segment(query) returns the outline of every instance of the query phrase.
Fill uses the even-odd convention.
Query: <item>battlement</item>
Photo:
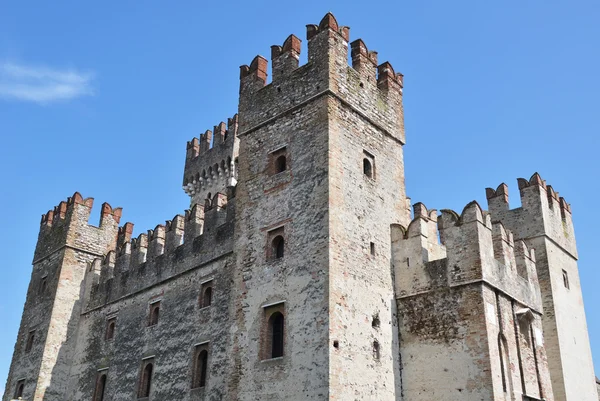
[[[213,131],[208,130],[198,138],[194,137],[192,141],[187,142],[186,161],[184,170],[183,189],[192,199],[192,204],[199,202],[204,202],[204,199],[212,197],[207,195],[226,190],[228,186],[235,186],[237,182],[237,171],[236,167],[239,143],[237,136],[238,126],[238,114],[228,120],[227,126],[223,121],[214,127]]]
[[[135,238],[131,238],[133,223],[127,223],[119,229],[119,237],[116,251],[111,251],[102,257],[97,258],[89,265],[89,275],[87,279],[88,297],[87,308],[93,308],[153,285],[190,269],[206,263],[232,251],[235,210],[235,198],[218,192],[212,199],[204,204],[196,204],[183,215],[179,214],[152,229],[140,234]]]
[[[525,304],[541,312],[541,299],[538,286],[534,252],[521,240],[515,241],[512,233],[500,222],[492,222],[490,214],[483,210],[476,201],[467,204],[460,214],[448,209],[442,210],[439,219],[435,210],[430,211],[421,203],[414,204],[414,217],[406,230],[401,226],[392,227],[392,244],[396,274],[396,287],[400,296],[407,296],[429,291],[438,288],[451,287],[483,280]],[[438,233],[441,243],[438,244]]]
[[[509,208],[508,186],[502,182],[496,189],[486,187],[486,195],[490,212],[494,220],[500,220],[513,231],[518,238],[523,239],[545,235],[553,240],[574,257],[577,258],[571,207],[564,198],[542,179],[538,173],[534,173],[529,180],[522,178],[517,179],[521,202],[521,207],[513,209]]]
[[[403,76],[395,71],[388,61],[377,66],[377,52],[369,51],[364,42],[360,39],[352,43],[352,66],[348,66],[349,27],[340,26],[332,14],[328,12],[318,25],[309,24],[306,28],[306,34],[308,50],[308,61],[305,65],[299,66],[299,57],[301,53],[301,40],[294,35],[289,35],[282,45],[271,46],[272,81],[268,84],[268,60],[258,54],[249,65],[241,65],[240,70],[240,135],[250,132],[262,124],[281,114],[299,107],[306,102],[314,100],[323,95],[334,96],[399,140],[404,143],[402,100]]]
[[[83,198],[80,193],[76,192],[65,201],[61,201],[57,206],[42,215],[40,223],[40,230],[34,256],[34,262],[48,255],[66,245],[93,253],[104,254],[110,247],[114,248],[115,244],[118,226],[122,213],[122,208],[113,208],[109,203],[103,203],[101,209],[99,227],[88,224],[94,201],[93,198]]]

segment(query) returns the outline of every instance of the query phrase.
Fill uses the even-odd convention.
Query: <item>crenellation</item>
[[[375,51],[369,51],[362,39],[357,39],[351,43],[351,51],[352,67],[365,79],[370,82],[377,82],[377,77],[378,64],[377,59],[378,53]]]
[[[597,401],[580,285],[570,204],[538,175],[518,180],[522,207],[510,209],[507,184],[485,189],[489,212],[473,200],[461,211],[429,209],[420,201],[412,206],[405,187],[404,154],[403,76],[359,39],[350,43],[349,31],[328,12],[318,25],[307,25],[308,63],[299,66],[302,41],[292,33],[281,46],[271,46],[272,80],[267,82],[268,61],[260,55],[241,68],[238,113],[186,144],[183,189],[190,199],[189,209],[133,238],[133,223],[119,225],[123,209],[102,203],[99,226],[88,224],[94,200],[76,193],[42,216],[26,304],[3,401],[9,401],[22,378],[26,378],[23,397],[31,401],[108,399],[257,400],[368,400],[397,401],[516,400]]]
[[[294,70],[298,68],[301,49],[301,39],[292,34],[287,37],[282,46],[276,45],[271,46],[272,81],[276,83],[280,80],[285,78],[291,74]]]

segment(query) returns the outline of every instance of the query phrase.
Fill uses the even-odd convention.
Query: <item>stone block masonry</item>
[[[269,60],[259,55],[241,68],[238,113],[187,143],[182,188],[190,198],[190,209],[134,237],[132,222],[120,225],[121,209],[103,203],[99,227],[87,224],[94,201],[77,193],[42,216],[30,284],[3,401],[18,397],[32,401],[219,400],[241,401],[312,400],[442,401],[519,400],[596,401],[597,396],[577,267],[577,254],[569,204],[537,175],[518,181],[523,207],[510,210],[507,185],[487,190],[489,212],[473,201],[461,212],[429,210],[422,202],[411,206],[405,189],[403,78],[389,62],[379,63],[377,54],[328,13],[318,24],[306,26],[307,64],[299,65],[303,41],[293,34],[270,48],[271,82],[267,82]]]

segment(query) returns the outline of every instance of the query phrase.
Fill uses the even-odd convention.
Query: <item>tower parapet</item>
[[[251,63],[240,67],[240,99],[239,103],[240,123],[240,136],[248,133],[271,121],[278,116],[293,112],[307,102],[312,101],[321,96],[332,96],[350,107],[401,143],[405,143],[403,120],[402,98],[403,78],[402,74],[396,73],[388,61],[377,66],[377,52],[368,51],[362,39],[352,43],[352,66],[348,66],[349,27],[340,26],[332,14],[328,13],[318,25],[307,25],[308,63],[299,67],[298,59],[301,49],[301,40],[291,34],[281,46],[275,45],[271,47],[272,81],[267,83],[268,67],[267,59],[259,55],[254,58]]]
[[[237,182],[237,159],[239,151],[239,141],[237,137],[238,127],[238,114],[227,120],[227,126],[223,121],[214,127],[213,131],[208,130],[198,138],[194,138],[187,143],[186,158],[183,182],[183,191],[191,197],[191,204],[204,203],[206,199],[219,192],[225,192],[227,187],[235,186]]]
[[[89,294],[86,308],[92,309],[154,285],[196,267],[206,264],[232,252],[233,248],[233,235],[235,212],[235,199],[224,194],[216,193],[212,200],[203,204],[196,204],[183,215],[176,215],[172,220],[168,220],[165,225],[159,224],[155,228],[132,239],[126,236],[120,237],[118,251],[112,251],[103,257],[97,258],[90,263],[88,282]],[[133,228],[132,223],[126,223],[122,230],[126,232]]]
[[[502,182],[496,189],[486,188],[486,195],[492,219],[502,222],[503,226],[512,231],[515,238],[524,242],[529,249],[535,249],[536,267],[544,310],[543,327],[548,355],[548,361],[555,399],[572,399],[595,401],[595,379],[577,263],[578,256],[570,205],[536,172],[528,179],[518,178],[518,185],[521,201],[521,207],[510,209],[509,204],[508,186]]]

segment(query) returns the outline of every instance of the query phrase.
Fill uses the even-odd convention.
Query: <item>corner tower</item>
[[[35,401],[54,399],[69,399],[69,388],[70,370],[77,339],[77,331],[84,291],[83,284],[87,263],[100,256],[115,248],[119,223],[122,208],[113,209],[107,202],[102,205],[99,227],[89,225],[88,221],[93,203],[93,198],[84,199],[78,192],[43,216],[33,262],[33,269],[6,387],[4,401],[21,396],[25,399]]]
[[[518,181],[522,207],[510,210],[508,200],[508,187],[503,183],[495,190],[491,188],[486,189],[489,208],[492,218],[500,221],[508,228],[514,232],[515,238],[524,240],[528,247],[535,249],[537,271],[543,304],[543,328],[545,344],[555,400],[560,401],[595,401],[597,397],[594,372],[577,262],[578,257],[570,206],[556,191],[541,178],[536,172],[529,180],[521,178]]]
[[[389,63],[377,64],[377,53],[370,51],[361,40],[349,44],[349,27],[339,26],[332,14],[327,14],[318,25],[307,25],[308,63],[299,67],[300,39],[291,34],[282,45],[271,47],[272,82],[267,84],[267,60],[258,55],[250,65],[241,67],[239,113],[240,163],[237,191],[236,254],[238,270],[235,279],[237,297],[234,302],[236,320],[232,327],[235,368],[230,384],[232,400],[281,399],[289,393],[306,400],[328,398],[334,400],[365,399],[396,400],[400,393],[397,333],[390,254],[390,224],[408,224],[410,217],[405,193],[403,155],[404,134],[402,100],[402,75],[396,74]],[[352,56],[352,68],[348,64],[348,49]]]

